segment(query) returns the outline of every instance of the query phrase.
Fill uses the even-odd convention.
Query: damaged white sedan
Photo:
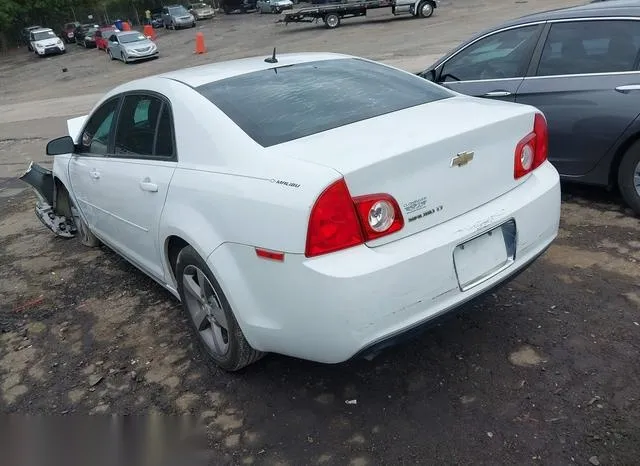
[[[369,356],[440,315],[510,279],[540,256],[557,236],[560,212],[559,174],[547,160],[547,130],[545,117],[533,107],[463,96],[398,69],[356,57],[331,54],[293,54],[273,57],[245,59],[196,67],[141,79],[120,86],[106,94],[87,116],[68,121],[69,135],[49,142],[46,153],[55,156],[52,173],[34,164],[22,178],[39,192],[38,217],[59,236],[79,236],[86,246],[108,245],[179,298],[205,351],[220,368],[237,371],[269,351],[326,363],[338,363],[358,355]]]

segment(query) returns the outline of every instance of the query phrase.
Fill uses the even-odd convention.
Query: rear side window
[[[195,89],[213,103],[260,145],[268,147],[378,116],[453,96],[450,91],[420,78],[377,64],[358,59],[335,59],[280,67],[250,73],[199,86]]]
[[[542,53],[537,74],[543,76],[574,74],[605,73],[630,71],[637,69],[640,47],[640,21],[626,20],[597,20],[557,23],[552,25]]]

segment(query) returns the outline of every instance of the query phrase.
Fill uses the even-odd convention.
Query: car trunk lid
[[[287,143],[285,152],[290,156],[328,166],[342,173],[352,196],[379,193],[389,194],[397,200],[406,224],[400,231],[370,242],[368,246],[377,246],[417,233],[468,212],[512,190],[527,178],[514,180],[514,156],[517,143],[532,131],[535,111],[533,107],[459,96],[441,100],[355,123]]]

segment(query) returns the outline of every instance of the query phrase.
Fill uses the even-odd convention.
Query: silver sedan
[[[117,59],[127,63],[139,60],[157,57],[159,52],[155,43],[142,33],[135,31],[128,31],[124,32],[118,32],[111,35],[108,39],[107,53],[112,60]]]

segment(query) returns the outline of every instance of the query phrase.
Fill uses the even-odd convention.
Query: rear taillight
[[[328,187],[318,198],[311,211],[309,222],[305,255],[311,257],[329,253],[355,246],[400,230],[404,224],[400,209],[395,199],[387,194],[379,194],[359,196],[352,199],[344,179],[340,179]]]
[[[514,178],[517,179],[529,173],[539,166],[547,160],[548,146],[548,131],[545,117],[540,113],[536,113],[534,119],[534,127],[532,132],[519,141],[516,147],[514,159]]]
[[[403,218],[398,205],[394,198],[386,194],[372,194],[374,195],[358,196],[353,199],[357,209],[365,237],[365,241],[372,240],[390,234],[399,230],[403,227],[404,223]]]

